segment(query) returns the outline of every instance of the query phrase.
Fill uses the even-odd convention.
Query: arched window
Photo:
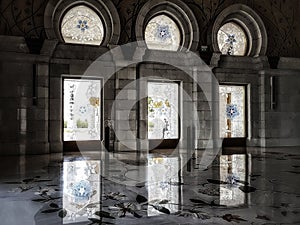
[[[145,31],[145,41],[149,49],[162,50],[177,51],[179,48],[181,41],[181,34],[180,30],[178,26],[174,21],[173,19],[166,15],[160,15],[151,19],[147,25]]]
[[[208,41],[212,40],[211,41],[212,48],[215,53],[221,52],[226,55],[238,55],[254,57],[259,56],[265,55],[267,50],[268,42],[266,29],[262,19],[260,17],[254,10],[247,6],[243,4],[234,4],[223,10],[218,16],[217,16],[213,25],[208,32]]]
[[[104,37],[104,27],[102,22],[100,18],[95,11],[88,7],[83,5],[79,5],[81,6],[76,6],[70,9],[64,16],[61,23],[61,33],[63,40],[67,43],[81,44],[94,45],[101,45]]]
[[[238,24],[231,22],[224,24],[219,30],[217,36],[218,45],[220,50],[222,54],[226,55],[230,55],[243,56],[247,54],[248,46],[247,42],[248,42],[247,36],[242,27],[241,28]]]

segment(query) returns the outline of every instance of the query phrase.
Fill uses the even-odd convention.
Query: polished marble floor
[[[185,224],[300,224],[300,148],[278,148],[270,149],[252,148],[242,152],[237,149],[222,152],[209,164],[203,164],[203,153],[199,151],[186,163],[186,152],[182,151],[177,154],[167,151],[157,151],[151,154],[139,155],[132,153],[113,154],[103,153],[69,153],[65,155],[57,154],[41,156],[0,157],[0,225],[9,225],[88,224]]]

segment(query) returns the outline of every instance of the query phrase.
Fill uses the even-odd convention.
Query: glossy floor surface
[[[218,155],[211,163],[204,165],[202,160],[203,152],[197,152],[191,160],[185,163],[185,153],[175,154],[168,152],[160,151],[142,156],[131,153],[114,154],[100,153],[94,153],[38,156],[0,157],[0,197],[1,205],[0,209],[1,225],[15,225],[82,224],[221,224],[300,224],[300,148],[277,148],[275,149],[248,149],[244,153],[237,150],[228,151]]]

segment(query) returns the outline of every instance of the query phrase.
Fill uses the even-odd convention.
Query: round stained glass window
[[[83,44],[95,45],[99,45],[102,43],[104,35],[104,27],[100,17],[90,8],[82,5],[74,7],[67,12],[63,18],[61,25],[61,33],[63,38],[66,43]]]
[[[246,55],[247,47],[247,37],[243,29],[238,25],[234,23],[230,22],[222,26],[218,32],[218,42],[219,48],[222,54],[227,55],[231,55],[242,56]]]
[[[169,17],[165,15],[159,15],[150,20],[146,27],[145,32],[145,41],[149,49],[162,50],[177,51],[180,45],[181,38],[181,34],[179,29],[176,23]]]

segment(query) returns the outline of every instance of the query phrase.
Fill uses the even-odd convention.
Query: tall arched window
[[[248,47],[247,40],[247,36],[243,29],[238,24],[231,22],[224,24],[219,30],[217,36],[218,44],[220,52],[225,55],[230,55],[243,56],[247,54]]]
[[[145,31],[145,41],[149,49],[162,50],[177,51],[179,48],[181,41],[181,34],[180,30],[178,26],[174,21],[173,19],[166,15],[160,15],[151,19],[147,25]]]
[[[99,45],[102,43],[104,36],[104,27],[102,22],[100,18],[95,11],[88,7],[83,5],[79,5],[81,6],[76,6],[70,9],[64,16],[61,23],[61,34],[63,38],[66,43],[82,44],[95,45]]]

